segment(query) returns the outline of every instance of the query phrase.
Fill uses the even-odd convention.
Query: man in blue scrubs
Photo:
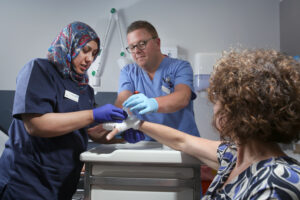
[[[196,96],[193,91],[193,73],[191,65],[187,61],[171,58],[161,53],[160,46],[160,39],[153,25],[146,21],[135,21],[127,28],[127,37],[128,47],[126,48],[131,54],[136,63],[127,65],[122,69],[120,74],[118,95],[115,106],[129,108],[139,119],[166,125],[195,136],[199,136],[199,132],[196,126],[193,109],[193,105],[192,101]],[[130,129],[123,134],[127,141],[135,142],[144,139],[143,133]],[[150,137],[146,136],[145,140],[152,140]],[[136,90],[139,94],[134,94]]]

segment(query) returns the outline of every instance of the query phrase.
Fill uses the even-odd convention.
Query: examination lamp
[[[104,62],[104,57],[105,59],[107,41],[109,34],[111,30],[112,24],[115,21],[117,25],[120,40],[121,46],[121,51],[120,56],[117,61],[118,64],[121,69],[126,65],[132,63],[131,59],[127,58],[126,56],[125,49],[123,41],[121,29],[118,16],[117,11],[114,7],[110,11],[110,16],[109,20],[103,41],[101,41],[99,55],[93,64],[92,63],[90,74],[91,85],[94,89],[95,94],[100,91],[101,80],[101,76],[103,75],[105,67]]]

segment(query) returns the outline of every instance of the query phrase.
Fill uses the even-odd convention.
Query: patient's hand
[[[124,141],[124,139],[115,139],[117,138],[111,139],[113,138],[107,139],[106,135],[110,132],[103,128],[102,124],[100,124],[88,129],[87,131],[90,138],[92,140],[95,142],[105,144],[123,143]]]
[[[108,141],[112,139],[113,138],[115,138],[113,137],[119,133],[119,130],[115,128],[113,130],[109,132],[109,130],[106,136],[106,138]]]

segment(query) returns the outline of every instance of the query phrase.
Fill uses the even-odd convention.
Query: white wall
[[[90,24],[103,39],[107,25],[111,8],[116,8],[119,12],[121,25],[124,31],[125,40],[125,29],[132,21],[140,19],[148,20],[156,26],[164,46],[173,45],[178,45],[181,51],[193,65],[193,57],[196,52],[210,52],[221,51],[240,44],[245,47],[268,47],[278,49],[280,44],[279,19],[279,0],[179,0],[87,0],[83,1],[79,0],[0,0],[0,29],[1,47],[0,51],[1,59],[1,68],[5,75],[0,78],[0,90],[14,90],[16,76],[21,67],[28,61],[35,57],[45,57],[48,47],[59,31],[68,23],[77,20]],[[118,57],[120,52],[120,42],[115,28],[109,44],[106,70],[103,79],[103,91],[117,91],[119,69],[115,61]]]
[[[124,40],[126,27],[134,20],[148,20],[156,27],[163,46],[170,46],[177,45],[182,55],[193,65],[195,52],[220,52],[234,46],[240,45],[246,47],[273,48],[279,50],[280,44],[279,17],[279,0],[84,0],[25,0],[0,0],[0,29],[1,47],[0,51],[2,75],[0,81],[0,90],[15,90],[15,79],[18,72],[24,64],[34,57],[45,57],[48,47],[59,31],[67,24],[76,20],[83,21],[95,28],[101,39],[104,35],[108,22],[111,8],[116,8],[119,14],[121,25],[124,32]],[[116,26],[108,44],[107,64],[102,81],[102,91],[117,91],[119,71],[116,61],[119,56],[121,46],[117,32]],[[200,132],[211,132],[210,122],[211,116],[211,108],[202,96],[194,103],[200,108],[196,110],[196,116]]]
[[[281,51],[293,56],[298,55],[300,55],[300,5],[300,1],[290,0],[284,0],[281,2],[280,9],[280,49]]]

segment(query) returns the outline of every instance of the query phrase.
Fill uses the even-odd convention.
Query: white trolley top
[[[201,164],[201,161],[182,152],[171,149],[157,142],[149,141],[143,141],[133,144],[128,143],[120,144],[99,144],[99,146],[91,149],[89,151],[83,152],[80,156],[80,160],[84,162],[113,162],[140,163],[149,163],[172,164],[197,165]]]

